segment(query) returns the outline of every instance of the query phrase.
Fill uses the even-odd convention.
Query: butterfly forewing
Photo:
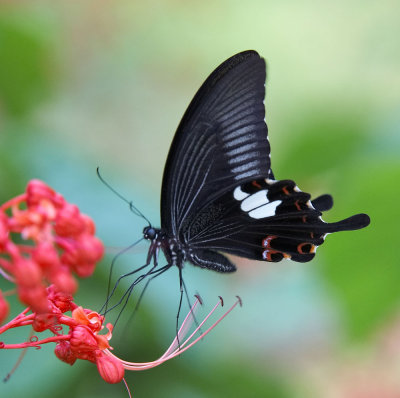
[[[188,108],[177,130],[168,156],[163,179],[161,206],[161,215],[162,227],[175,237],[179,236],[186,220],[228,191],[248,180],[267,176],[270,168],[267,128],[264,118],[265,114],[263,99],[265,95],[265,62],[255,51],[247,51],[231,57],[212,73],[198,91]]]

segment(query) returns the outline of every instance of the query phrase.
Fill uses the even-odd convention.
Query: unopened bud
[[[54,351],[56,356],[62,361],[71,365],[73,365],[77,359],[71,349],[70,344],[70,343],[66,341],[62,341],[58,343],[57,344]]]
[[[124,375],[124,368],[121,362],[115,358],[107,356],[103,354],[97,358],[96,362],[97,368],[101,376],[106,382],[111,384],[118,383],[123,379]]]

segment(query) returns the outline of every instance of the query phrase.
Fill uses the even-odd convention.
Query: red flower
[[[70,303],[71,307],[75,306],[71,317],[65,315],[55,305],[48,314],[28,314],[28,308],[7,324],[0,328],[0,334],[12,328],[31,325],[37,333],[48,329],[55,336],[41,340],[36,339],[20,344],[8,344],[0,343],[0,349],[9,349],[35,347],[48,343],[56,343],[55,355],[62,361],[72,365],[79,359],[96,363],[100,375],[107,383],[118,383],[123,379],[125,370],[137,371],[155,367],[181,354],[199,341],[206,335],[227,315],[240,303],[239,297],[232,307],[226,312],[204,332],[198,335],[200,329],[222,303],[222,298],[211,311],[187,338],[186,337],[194,320],[194,315],[200,302],[198,298],[180,327],[179,332],[166,352],[158,359],[154,361],[141,363],[125,361],[112,354],[109,342],[111,340],[113,327],[110,323],[106,325],[108,333],[100,334],[104,329],[104,317],[96,312],[76,306],[73,302]],[[58,295],[53,285],[47,289],[50,298]],[[68,327],[68,333],[63,334],[63,326]]]
[[[15,283],[20,300],[29,307],[6,324],[0,327],[0,335],[16,327],[29,326],[37,333],[48,331],[53,335],[40,340],[34,335],[29,341],[18,344],[6,344],[0,341],[0,349],[10,349],[36,347],[49,343],[56,343],[55,354],[61,361],[73,365],[77,359],[86,360],[95,363],[101,377],[108,383],[118,383],[123,379],[125,370],[141,370],[154,367],[184,352],[207,334],[239,303],[240,299],[216,322],[203,333],[196,337],[196,335],[212,313],[222,304],[222,299],[191,334],[185,339],[194,318],[194,312],[200,302],[198,298],[183,323],[175,339],[165,353],[157,361],[142,363],[128,362],[120,359],[112,354],[109,342],[112,336],[113,326],[109,323],[104,327],[104,317],[96,312],[79,306],[73,300],[73,296],[78,286],[73,274],[83,277],[90,276],[103,255],[103,244],[94,236],[95,228],[93,221],[75,206],[66,202],[62,196],[39,180],[31,180],[28,185],[25,193],[0,206],[0,274],[11,283]],[[0,324],[7,318],[9,310],[8,303],[0,292]],[[27,244],[18,244],[10,237],[18,233]],[[71,317],[65,314],[71,311]]]
[[[103,255],[104,249],[102,243],[94,236],[95,230],[93,221],[79,211],[78,207],[69,203],[59,194],[39,180],[33,180],[28,183],[25,193],[9,201],[0,207],[0,272],[10,281],[16,283],[19,297],[22,302],[31,307],[34,312],[45,313],[49,310],[49,306],[46,287],[53,283],[58,291],[67,294],[73,294],[77,289],[77,283],[73,275],[74,273],[81,277],[88,277],[93,273],[96,265]],[[19,233],[27,243],[26,245],[16,244],[10,237],[10,233]]]

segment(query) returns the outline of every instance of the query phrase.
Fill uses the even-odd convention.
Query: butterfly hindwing
[[[300,262],[310,261],[315,255],[317,247],[323,243],[327,233],[361,228],[368,224],[369,220],[366,215],[357,215],[336,223],[325,223],[321,218],[321,210],[328,209],[332,202],[330,195],[324,195],[312,201],[309,194],[301,191],[292,179],[279,181],[268,179],[259,179],[245,183],[224,195],[188,220],[180,239],[187,242],[195,250],[211,250],[232,254],[250,259],[277,262],[285,258]]]

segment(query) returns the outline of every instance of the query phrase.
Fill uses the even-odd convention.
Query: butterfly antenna
[[[151,222],[149,220],[132,202],[127,199],[117,191],[104,179],[100,173],[99,167],[97,167],[96,172],[98,177],[102,183],[121,199],[128,204],[130,209],[132,213],[142,218],[147,222],[149,226],[151,226]]]

